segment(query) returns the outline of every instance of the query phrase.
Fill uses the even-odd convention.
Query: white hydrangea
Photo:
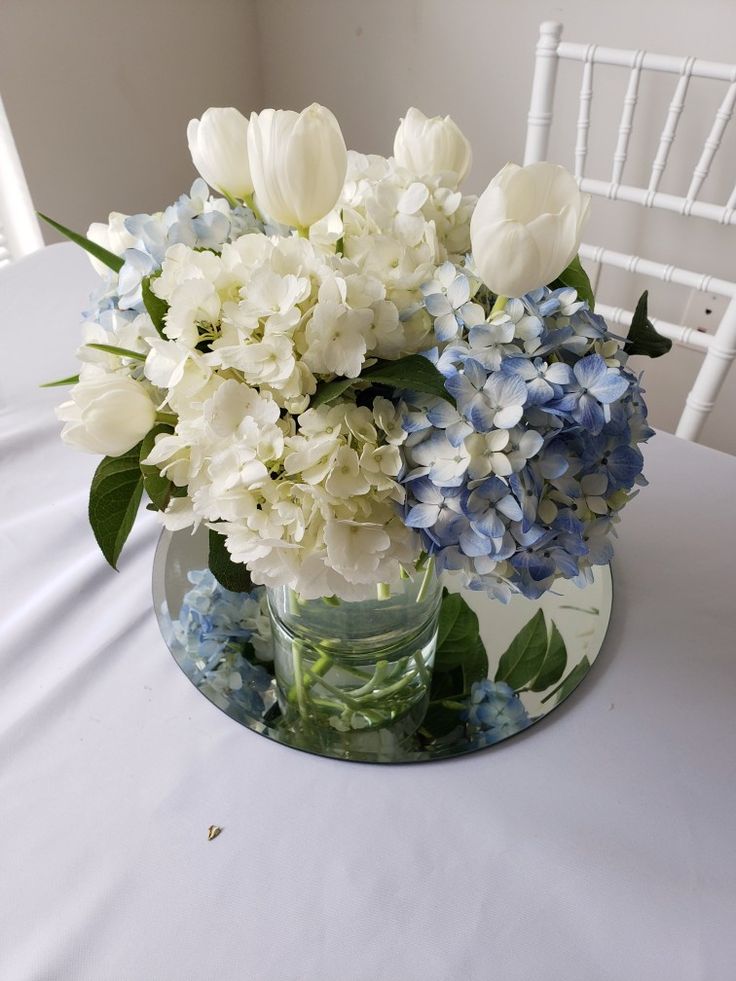
[[[160,434],[148,460],[179,486],[188,486],[191,523],[205,522],[227,535],[227,546],[235,560],[246,562],[255,581],[269,586],[290,585],[306,598],[332,594],[352,600],[375,588],[376,581],[397,581],[403,566],[410,566],[418,556],[418,537],[403,525],[396,508],[405,497],[398,480],[403,462],[398,448],[404,437],[396,410],[386,399],[378,399],[374,410],[348,402],[308,409],[295,420],[283,416],[274,396],[231,378],[222,381],[192,419],[181,418],[173,434]],[[171,527],[181,527],[187,513],[176,498],[164,517]]]

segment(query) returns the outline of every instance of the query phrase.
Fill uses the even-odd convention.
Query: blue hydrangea
[[[467,723],[470,738],[482,744],[492,745],[528,727],[532,721],[516,692],[506,682],[494,682],[487,679],[472,684],[466,707],[461,713],[461,719]]]
[[[165,616],[163,622],[169,621],[169,631],[166,640],[186,674],[212,700],[223,707],[237,706],[250,715],[260,716],[266,708],[264,695],[272,689],[272,676],[260,662],[272,658],[269,617],[263,605],[263,590],[248,594],[230,592],[220,585],[209,570],[190,571],[188,578],[193,587],[184,596],[178,618],[173,620]]]
[[[190,247],[220,251],[225,243],[251,231],[263,231],[263,226],[245,205],[231,207],[225,199],[212,198],[205,182],[199,177],[193,184],[189,194],[181,195],[176,202],[157,214],[136,214],[125,219],[126,230],[137,240],[135,246],[127,249],[123,255],[124,263],[117,276],[110,275],[93,296],[93,308],[85,313],[87,317],[106,326],[106,313],[116,308],[133,317],[145,311],[141,288],[142,280],[160,269],[168,248],[179,243]]]
[[[592,566],[611,561],[611,539],[620,510],[644,481],[640,445],[652,435],[640,381],[627,367],[623,347],[571,288],[542,288],[506,304],[502,311],[490,306],[481,322],[475,310],[466,318],[467,306],[481,306],[466,285],[473,281],[459,270],[454,277],[443,267],[442,283],[433,282],[424,289],[426,309],[435,321],[436,347],[424,353],[444,375],[446,388],[456,404],[413,395],[402,408],[402,424],[409,435],[404,446],[405,522],[420,532],[425,550],[436,557],[439,568],[462,571],[468,586],[504,598],[513,589],[530,598],[539,598],[561,576],[582,584],[590,580]]]

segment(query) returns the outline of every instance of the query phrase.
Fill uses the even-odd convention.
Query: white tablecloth
[[[627,510],[616,550],[614,617],[599,664],[579,690],[546,721],[499,747],[458,760],[402,767],[356,765],[307,756],[266,741],[233,722],[197,693],[175,665],[159,634],[149,593],[156,520],[145,511],[115,573],[106,567],[86,523],[86,497],[96,460],[62,446],[52,408],[63,392],[37,389],[38,382],[74,373],[79,316],[95,279],[82,253],[64,244],[49,248],[0,273],[0,444],[2,503],[0,514],[0,968],[1,981],[472,981],[485,979],[731,981],[736,977],[736,590],[736,459],[660,434],[646,451],[649,486]],[[211,823],[224,828],[217,840],[206,840]]]

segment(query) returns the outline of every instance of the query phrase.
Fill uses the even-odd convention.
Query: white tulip
[[[442,174],[448,176],[455,188],[461,183],[470,169],[472,162],[472,154],[469,142],[450,116],[429,118],[412,106],[401,121],[394,140],[394,156],[398,164],[418,177],[428,177]]]
[[[332,210],[342,192],[347,166],[347,152],[339,124],[331,111],[315,103],[299,113],[293,111],[268,109],[251,115],[248,136],[248,150],[255,194],[259,208],[275,221],[302,229],[308,228]]]
[[[121,258],[126,249],[135,247],[137,240],[126,228],[124,223],[128,216],[124,214],[114,212],[109,215],[109,223],[92,223],[89,227],[86,236],[89,240],[101,246]],[[101,276],[109,275],[110,271],[108,267],[93,256],[88,253],[88,257],[95,271]]]
[[[88,452],[116,457],[125,453],[138,443],[155,424],[156,408],[143,385],[127,375],[109,373],[90,367],[83,367],[80,382],[72,388],[70,400],[57,407],[56,412],[58,418],[65,423],[60,437],[67,443]]]
[[[248,121],[235,107],[208,108],[199,119],[192,119],[187,126],[188,145],[194,165],[199,173],[211,187],[234,199],[243,199],[252,194],[253,189],[248,158],[247,139]]]
[[[541,162],[522,167],[510,162],[494,177],[477,202],[470,224],[472,250],[476,268],[483,282],[495,293],[509,297],[519,297],[532,290],[550,283],[568,266],[578,251],[582,229],[588,215],[590,196],[581,193],[574,178],[563,166]]]

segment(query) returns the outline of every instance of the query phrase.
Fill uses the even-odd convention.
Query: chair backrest
[[[574,152],[574,173],[582,190],[591,194],[704,219],[730,226],[736,225],[736,186],[724,204],[699,201],[699,195],[736,104],[736,66],[701,60],[561,41],[562,25],[556,22],[541,23],[526,136],[525,164],[547,159],[559,60],[583,63]],[[736,283],[596,246],[582,244],[581,256],[597,265],[608,265],[728,298],[730,302],[716,331],[712,334],[697,331],[691,327],[651,318],[658,331],[676,342],[706,355],[689,395],[675,432],[686,439],[696,439],[716,400],[731,363],[736,357]],[[692,77],[715,79],[729,84],[683,196],[659,191]],[[622,183],[642,72],[668,73],[677,77],[646,187]],[[630,69],[624,97],[609,180],[587,178],[586,174],[594,68],[598,64]],[[626,325],[631,324],[632,312],[600,304],[596,308],[607,320]]]
[[[0,99],[0,267],[22,256],[42,248],[44,243],[20,160],[1,98]]]

